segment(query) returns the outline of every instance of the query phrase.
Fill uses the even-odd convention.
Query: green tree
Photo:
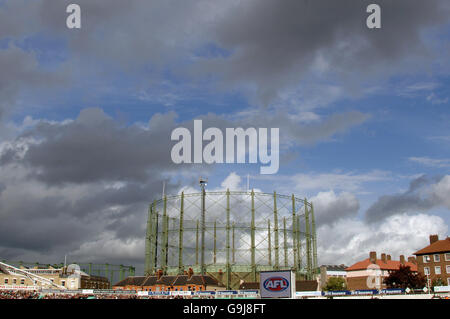
[[[325,287],[322,289],[325,291],[340,291],[348,289],[344,278],[340,277],[330,277],[327,282]]]
[[[443,282],[442,278],[436,278],[438,279],[434,279],[432,283],[432,287],[439,286],[445,286],[444,281]]]
[[[384,279],[384,282],[388,288],[400,288],[407,289],[405,288],[416,289],[423,289],[426,285],[426,279],[422,274],[411,271],[410,266],[402,266],[402,264],[398,270],[390,271],[388,277]]]

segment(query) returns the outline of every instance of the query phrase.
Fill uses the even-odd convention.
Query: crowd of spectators
[[[44,293],[36,291],[16,290],[0,290],[0,299],[177,299],[192,298],[192,296],[176,296],[166,295],[156,296],[140,296],[133,294],[92,294],[70,293]]]
[[[35,291],[13,290],[0,290],[0,299],[137,299],[140,297],[135,295],[105,294],[92,294],[70,293],[43,293]]]

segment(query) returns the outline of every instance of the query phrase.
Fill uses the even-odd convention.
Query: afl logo
[[[278,292],[283,291],[288,288],[289,284],[288,280],[282,277],[271,277],[267,279],[266,279],[263,284],[264,289],[265,289],[272,292]]]

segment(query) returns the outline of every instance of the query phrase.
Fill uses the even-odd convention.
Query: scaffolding
[[[258,272],[270,270],[294,270],[298,279],[312,280],[317,272],[317,241],[313,205],[305,199],[273,193],[263,193],[253,191],[242,191],[206,192],[203,188],[200,193],[182,194],[171,196],[166,196],[153,202],[149,207],[145,247],[145,274],[150,275],[159,270],[168,275],[184,274],[190,267],[195,273],[210,274],[224,284],[228,289],[236,287],[240,281],[258,281]]]

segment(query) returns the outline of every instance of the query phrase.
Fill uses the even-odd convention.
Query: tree
[[[443,286],[445,285],[443,280],[441,279],[443,278],[436,278],[438,279],[434,279],[432,282],[432,287],[439,286]]]
[[[325,291],[340,291],[348,289],[344,278],[338,277],[330,277],[327,282],[325,287],[322,289]]]
[[[401,264],[399,270],[390,271],[388,277],[384,279],[384,282],[388,288],[400,288],[407,289],[405,288],[416,289],[421,289],[426,286],[426,281],[425,277],[421,274],[411,271],[410,266],[403,266]]]

